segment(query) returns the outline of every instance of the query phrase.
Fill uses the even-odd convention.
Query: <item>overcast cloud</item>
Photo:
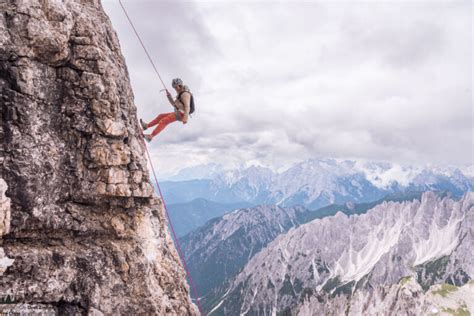
[[[384,160],[405,164],[473,164],[472,33],[472,1],[450,2],[417,1],[389,2],[229,1],[186,2],[180,1],[123,1],[167,85],[176,76],[181,77],[194,93],[196,101],[196,112],[186,126],[175,122],[157,136],[151,145],[153,158],[156,164],[169,172],[202,163],[215,162],[226,165],[261,164],[277,168],[308,158],[327,157]],[[148,121],[159,113],[173,110],[160,92],[160,83],[116,0],[101,0],[119,36],[121,47],[127,63],[139,115]]]

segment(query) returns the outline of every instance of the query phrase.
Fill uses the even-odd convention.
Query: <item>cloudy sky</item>
[[[325,2],[303,1],[199,1],[122,0],[169,89],[172,77],[181,77],[195,94],[196,112],[186,126],[176,121],[155,138],[151,146],[155,164],[171,173],[185,167],[212,162],[228,165],[259,164],[279,168],[304,159],[323,157],[380,160],[404,164],[473,164],[474,148],[473,143],[472,56],[472,1],[403,1]],[[163,94],[159,94],[160,83],[130,26],[117,0],[101,0],[119,37],[122,50],[126,60],[140,117],[148,121],[159,113],[173,111]]]

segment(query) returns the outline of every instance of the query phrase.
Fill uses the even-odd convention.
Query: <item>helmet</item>
[[[172,80],[172,87],[174,88],[179,85],[183,85],[183,81],[179,78],[176,78]]]

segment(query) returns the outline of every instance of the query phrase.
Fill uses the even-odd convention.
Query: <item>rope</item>
[[[177,249],[179,255],[186,273],[188,277],[190,282],[189,282],[193,290],[200,313],[205,316],[200,300],[199,295],[193,281],[188,269],[185,259],[184,255],[174,229],[159,185],[154,167],[151,158],[148,148],[145,142],[143,141],[146,151],[149,162],[154,176],[155,182],[165,209],[165,213],[167,217]],[[118,0],[128,20],[141,44],[147,56],[163,86],[166,91],[166,86],[163,81],[155,65],[148,52],[130,18],[125,8],[120,0]]]
[[[122,0],[119,0],[119,2],[127,18],[135,33],[149,60],[152,65],[154,70],[161,82],[166,91],[167,90],[166,86],[159,73],[152,59],[140,37],[126,10],[121,1]]]
[[[173,226],[162,194],[157,178],[153,164],[147,147],[145,143],[145,147],[150,164],[155,180],[155,182],[164,205],[166,215],[168,220],[170,224],[171,229],[177,248],[178,252],[183,264],[183,266],[189,279],[192,288],[196,297],[196,300],[200,313],[205,316],[199,297],[198,293],[186,264],[186,262]]]

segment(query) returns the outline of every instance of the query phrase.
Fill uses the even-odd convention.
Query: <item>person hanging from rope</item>
[[[144,131],[150,127],[157,125],[151,134],[143,134],[144,138],[149,142],[167,126],[167,125],[176,121],[180,121],[184,124],[187,123],[189,115],[194,112],[194,102],[192,93],[187,86],[183,84],[183,81],[179,78],[172,79],[172,86],[178,94],[174,101],[171,94],[167,89],[166,91],[168,100],[174,108],[174,112],[160,114],[150,122],[146,123],[140,118],[140,123]]]

